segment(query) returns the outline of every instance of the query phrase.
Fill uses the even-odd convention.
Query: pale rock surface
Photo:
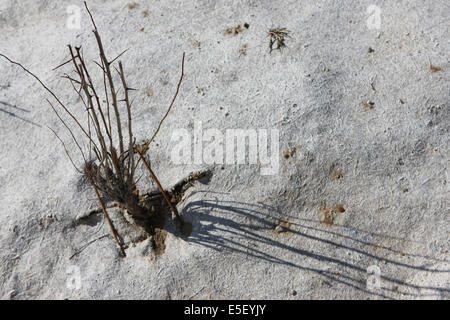
[[[121,58],[134,96],[133,114],[136,137],[142,139],[150,137],[167,108],[178,80],[182,53],[186,52],[186,75],[177,101],[149,153],[153,168],[167,189],[192,171],[212,167],[208,165],[178,165],[171,162],[172,131],[184,128],[192,132],[196,121],[201,121],[204,129],[274,129],[279,130],[279,172],[263,177],[257,165],[214,165],[211,181],[194,183],[177,207],[194,226],[188,239],[180,237],[168,220],[165,253],[155,256],[149,239],[140,240],[139,232],[129,225],[118,208],[110,209],[111,217],[128,246],[126,258],[121,258],[103,217],[97,213],[84,220],[76,219],[99,206],[88,182],[73,169],[61,146],[46,126],[58,129],[64,139],[70,139],[45,101],[49,96],[32,77],[0,58],[0,296],[4,299],[304,299],[422,299],[446,299],[450,297],[449,189],[450,47],[449,28],[450,6],[447,1],[204,1],[135,1],[88,1],[110,58],[129,48]],[[0,0],[0,52],[27,66],[82,115],[82,109],[68,83],[58,76],[70,69],[50,70],[68,58],[66,44],[82,45],[89,62],[97,56],[91,24],[81,1]],[[292,32],[283,51],[269,52],[267,32],[271,27],[286,27]],[[68,29],[69,5],[79,6],[81,14],[80,29]],[[381,9],[379,29],[373,28],[369,6],[374,5]],[[156,188],[146,174],[139,183],[143,192]],[[249,23],[238,35],[224,35],[225,29]],[[342,205],[345,211],[320,209]],[[443,70],[432,73],[429,62]],[[364,101],[374,102],[372,108],[364,108]],[[246,44],[246,54],[238,51]]]

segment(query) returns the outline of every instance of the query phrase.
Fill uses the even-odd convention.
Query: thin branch
[[[110,131],[108,129],[103,112],[101,106],[99,98],[97,94],[94,86],[89,73],[83,59],[80,56],[79,48],[76,48],[79,58],[80,61],[85,73],[86,73],[92,91],[96,100],[98,110],[101,116],[105,129],[106,133],[112,143],[112,139]]]
[[[101,68],[104,73],[105,71],[104,67],[94,60],[93,61],[97,66]]]
[[[127,49],[125,50],[117,56],[117,57],[110,61],[110,65],[111,64],[121,56],[129,50],[130,49]]]
[[[89,137],[91,137],[91,133],[90,124],[92,120],[93,122],[90,112],[89,113],[90,108],[87,104],[83,98],[83,97],[81,94],[82,87],[81,86],[80,91],[78,91],[73,83],[71,78],[70,77],[68,78],[74,90],[78,95],[80,99],[85,107],[86,112],[88,116],[88,133]],[[97,150],[99,153],[99,149],[98,147],[92,139],[89,139],[89,152],[91,152],[92,145],[93,146],[94,146],[96,154],[97,154]],[[91,153],[89,153],[89,159],[91,159]],[[100,159],[100,157],[97,158]]]
[[[84,245],[69,258],[70,261],[73,257],[74,257],[79,254],[91,244],[106,237],[108,237],[108,234],[106,234],[102,236],[97,238],[90,241]]]
[[[91,173],[91,169],[90,166],[86,166],[86,172],[93,188],[98,200],[104,214],[104,216],[108,224],[113,235],[115,241],[119,247],[119,248],[121,252],[124,257],[126,256],[125,252],[119,240],[115,229],[112,222],[109,217],[106,210],[105,206],[101,198],[98,190],[94,182],[94,180]]]
[[[84,161],[86,164],[86,158],[82,149],[74,135],[73,132],[62,118],[58,113],[54,107],[48,99],[45,100],[49,103],[49,104],[54,112],[69,132],[73,140],[77,146],[80,151]]]
[[[88,109],[90,109],[94,122],[94,126],[96,130],[98,141],[99,141],[102,153],[102,157],[98,159],[101,163],[103,165],[106,158],[107,158],[106,153],[106,149],[104,140],[98,120],[95,111],[94,112],[93,107],[92,97],[89,91],[86,80],[84,77],[84,74],[82,64],[77,65],[73,51],[71,46],[69,44],[69,50],[73,60],[72,60],[75,67],[77,73],[80,78],[82,85],[87,101]]]
[[[51,94],[58,103],[69,115],[75,122],[82,131],[88,138],[88,139],[92,139],[91,138],[83,127],[76,118],[67,108],[60,100],[53,91],[48,88],[38,77],[26,68],[21,64],[12,60],[6,56],[0,53],[0,56],[4,58],[10,62],[11,63],[19,66],[20,67],[27,73],[36,79],[47,92]]]
[[[150,144],[154,139],[156,135],[160,129],[161,125],[168,115],[175,101],[179,91],[184,74],[184,65],[185,53],[183,53],[182,62],[182,69],[181,74],[177,87],[176,92],[173,98],[165,115],[161,120],[155,132],[151,138],[151,139],[147,141],[144,147],[144,150],[147,150]]]
[[[122,64],[120,60],[119,62],[119,70],[120,68],[119,74],[121,79],[125,94],[125,101],[127,109],[128,120],[129,142],[129,160],[128,171],[130,176],[129,177],[129,181],[128,179],[129,186],[133,186],[134,167],[135,165],[134,154],[133,139],[132,128],[131,105],[129,100],[128,91],[129,91],[128,87],[126,83],[125,77]]]
[[[106,80],[106,74],[103,61],[101,61],[102,65],[103,74],[104,90],[106,99],[107,109],[107,115],[109,131],[112,132],[111,124],[110,109],[109,97],[107,89]],[[113,146],[111,140],[110,147],[111,149]]]
[[[66,73],[65,75],[60,77],[67,79],[76,83],[80,85],[82,85],[81,82],[75,79],[74,79],[68,75]],[[80,92],[81,90],[83,88],[80,88]],[[77,90],[76,90],[77,92],[79,91]]]
[[[96,38],[99,50],[100,57],[103,62],[105,68],[105,72],[108,79],[109,86],[112,99],[112,103],[117,123],[117,130],[119,138],[119,147],[120,153],[124,153],[123,140],[121,124],[120,115],[117,102],[117,98],[114,83],[112,78],[112,74],[110,68],[110,64],[107,59],[105,55],[102,42],[99,34],[96,29],[93,32]]]
[[[62,144],[66,154],[71,162],[74,168],[81,174],[82,174],[82,171],[77,168],[67,149],[65,143],[63,141],[57,134],[53,129],[47,126],[48,129],[52,131],[52,132],[57,138],[61,143]]]
[[[139,148],[136,148],[136,151],[140,157],[140,158],[144,164],[147,170],[150,174],[164,198],[166,202],[169,206],[172,212],[181,224],[184,224],[184,222],[180,215],[179,215],[178,211],[173,205],[170,201],[166,193],[162,187],[159,181],[151,169],[148,163],[141,152],[140,152]]]
[[[64,62],[56,67],[51,70],[54,71],[59,68],[71,62],[73,60],[71,59],[69,60],[68,60]]]
[[[87,5],[86,1],[84,1],[84,4],[89,15],[93,24],[95,29],[97,29],[97,27],[90,11]]]
[[[96,26],[95,21],[87,5],[86,1],[83,2],[87,11],[94,26],[93,32],[96,38],[98,46],[101,59],[105,69],[105,72],[107,76],[110,88],[112,99],[112,103],[115,113],[117,123],[117,127],[119,139],[119,145],[120,153],[124,153],[123,142],[122,131],[121,127],[120,114],[118,110],[117,100],[115,91],[114,87],[114,83],[112,79],[112,75],[110,70],[110,66],[111,62],[108,61],[105,55],[102,42]]]

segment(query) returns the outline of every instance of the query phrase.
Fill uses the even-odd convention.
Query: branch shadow
[[[387,299],[393,299],[394,294],[403,294],[412,297],[420,295],[386,287],[385,284],[418,290],[430,290],[437,296],[450,293],[450,289],[438,287],[409,284],[397,278],[380,275],[383,285],[382,290],[369,290],[366,283],[368,275],[367,269],[338,257],[320,252],[315,252],[284,243],[274,230],[275,226],[282,220],[275,214],[278,208],[264,204],[254,204],[232,201],[214,199],[188,202],[183,209],[183,216],[189,216],[196,221],[192,224],[196,227],[187,241],[198,244],[217,251],[226,251],[244,255],[250,257],[315,273],[329,281],[333,281],[371,295],[375,295]],[[374,260],[384,265],[388,264],[408,270],[424,271],[432,273],[450,273],[450,270],[437,270],[418,265],[410,264],[383,257],[349,245],[345,240],[349,237],[333,231],[306,225],[305,221],[320,223],[316,221],[283,216],[283,220],[289,219],[289,227],[285,233],[320,244],[324,244],[350,251]],[[307,264],[301,265],[294,259],[283,257],[283,253],[291,253],[305,258],[339,267],[339,272],[319,269]],[[335,238],[342,237],[343,243],[317,236],[320,231]],[[379,247],[398,254],[398,251],[385,247]],[[360,240],[356,239],[356,242],[362,245],[369,245]],[[249,244],[261,244],[264,246],[251,245]],[[313,231],[314,235],[305,232]],[[424,257],[417,255],[411,255],[415,257]],[[448,262],[442,260],[435,261]]]
[[[12,117],[20,120],[30,124],[38,127],[42,127],[42,126],[34,122],[22,117],[11,111],[9,111],[3,108],[0,108],[0,111]],[[6,102],[2,101],[0,101],[0,105],[2,105],[6,107],[14,109],[14,111],[19,112],[24,112],[29,113],[30,111],[16,106]]]

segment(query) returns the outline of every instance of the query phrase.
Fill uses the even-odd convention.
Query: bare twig
[[[125,50],[117,56],[117,57],[110,61],[110,65],[111,64],[115,61],[121,56],[129,50],[130,49],[127,49]]]
[[[85,64],[84,59],[82,59],[79,50],[79,48],[76,48],[78,56],[84,71],[86,73],[91,89],[96,100],[98,110],[102,119],[104,125],[105,131],[111,142],[112,142],[112,139],[110,131],[108,129],[108,125],[107,127],[105,119],[101,106],[100,101],[92,81]]]
[[[58,103],[64,110],[71,117],[86,136],[90,139],[92,139],[91,138],[83,127],[76,118],[67,108],[56,95],[53,91],[46,86],[37,76],[26,68],[21,64],[12,60],[3,54],[0,53],[0,56],[4,58],[10,62],[11,63],[19,66],[20,67],[27,73],[36,79],[46,91],[52,95]]]
[[[166,118],[168,115],[175,101],[179,91],[184,74],[184,65],[185,53],[183,53],[182,60],[182,67],[181,74],[177,87],[175,95],[173,97],[168,109],[167,109],[166,113],[159,123],[159,124],[155,132],[151,138],[145,143],[144,148],[145,152],[147,150],[150,144],[154,139],[160,128],[163,122]]]
[[[67,156],[71,162],[74,168],[80,173],[82,173],[82,171],[78,169],[70,155],[68,151],[64,142],[63,141],[57,134],[53,129],[47,126],[48,129],[51,130],[51,131],[61,143],[62,144],[64,149]]]
[[[140,158],[144,164],[144,165],[150,174],[164,198],[166,202],[170,208],[175,217],[176,217],[181,224],[185,223],[179,214],[177,209],[173,205],[169,199],[166,193],[162,187],[159,181],[151,169],[148,163],[139,149],[137,147],[136,151],[140,157]]]
[[[133,179],[135,168],[134,153],[133,140],[132,127],[131,106],[128,93],[129,89],[126,83],[125,77],[122,64],[120,60],[119,63],[119,73],[124,91],[125,97],[125,101],[127,109],[128,120],[129,142],[129,168],[130,172],[129,173],[128,181],[129,185],[134,183]]]
[[[74,135],[72,130],[70,128],[58,113],[52,104],[47,98],[46,100],[49,104],[59,119],[63,124],[69,132],[73,140],[79,149],[85,163],[87,161],[83,151],[77,140]]]
[[[107,109],[107,114],[109,131],[112,132],[111,124],[110,109],[109,95],[107,93],[106,78],[106,74],[103,61],[101,61],[102,63],[103,76],[104,90],[106,99]],[[112,148],[112,141],[110,147]]]
[[[68,60],[62,63],[56,67],[51,70],[54,71],[63,66],[73,61],[72,60],[71,58],[70,60]]]
[[[91,244],[108,236],[108,234],[106,234],[90,241],[84,245],[77,251],[73,254],[72,255],[69,259],[70,260],[74,257],[79,254]]]
[[[114,239],[119,247],[119,248],[121,252],[124,257],[126,256],[125,252],[119,240],[115,229],[108,215],[104,204],[101,198],[93,178],[91,172],[91,168],[88,164],[86,167],[86,172],[93,188],[98,200],[104,214],[105,219],[107,222],[113,235]]]
[[[112,74],[110,68],[110,63],[107,59],[105,55],[102,42],[99,34],[96,28],[93,32],[96,38],[99,50],[100,57],[103,63],[108,82],[110,88],[110,92],[112,99],[112,105],[114,110],[117,123],[117,131],[119,138],[119,147],[120,153],[124,153],[123,140],[121,124],[120,115],[118,107],[117,98],[114,83],[112,78]]]
[[[95,29],[97,29],[97,27],[90,11],[87,5],[86,1],[84,1],[84,4],[87,11],[90,17]]]

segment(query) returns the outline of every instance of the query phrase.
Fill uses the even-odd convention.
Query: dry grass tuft
[[[442,68],[438,66],[430,64],[430,68],[431,72],[435,73],[443,70],[442,69]]]
[[[248,44],[247,46],[247,44],[243,44],[241,48],[238,50],[239,56],[246,55],[247,55]]]
[[[227,35],[238,35],[238,34],[243,32],[244,30],[240,24],[234,27],[230,27],[226,29],[225,28],[224,34]]]
[[[270,37],[269,44],[270,53],[274,50],[282,50],[282,48],[286,47],[286,46],[285,42],[286,38],[291,38],[290,33],[290,31],[286,28],[273,28],[268,31],[268,36]],[[275,44],[277,46],[274,48]]]
[[[432,63],[430,58],[428,58],[429,64],[429,68],[432,73],[436,73],[442,71],[442,68],[440,66],[434,65]]]

